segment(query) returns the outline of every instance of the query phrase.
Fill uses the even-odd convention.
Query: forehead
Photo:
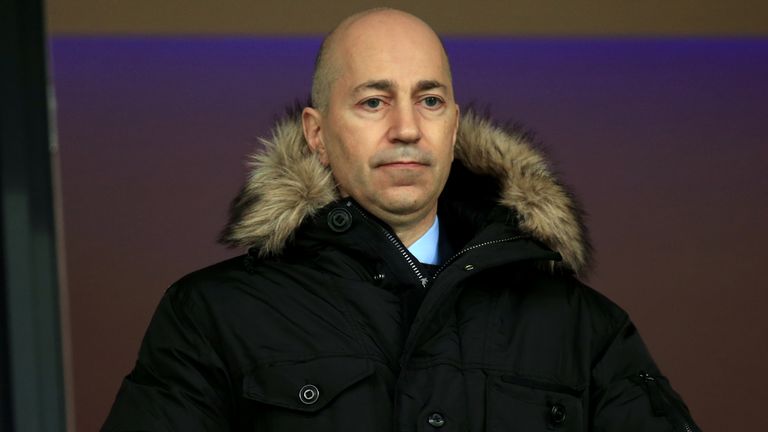
[[[399,86],[408,86],[426,80],[440,81],[450,88],[450,75],[446,58],[440,41],[430,28],[421,22],[409,19],[366,17],[352,24],[340,35],[335,52],[335,62],[338,69],[338,77],[343,87],[355,86],[365,81],[374,80],[387,80],[395,83]]]

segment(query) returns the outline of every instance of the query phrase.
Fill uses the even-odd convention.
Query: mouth
[[[401,168],[405,169],[412,168],[419,168],[428,166],[428,164],[416,161],[393,161],[391,162],[383,163],[377,166],[377,168]]]

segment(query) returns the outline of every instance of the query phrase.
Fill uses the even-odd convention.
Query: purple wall
[[[768,132],[768,40],[618,39],[452,39],[446,43],[452,62],[459,103],[488,109],[497,120],[515,120],[534,130],[558,168],[586,206],[597,253],[597,267],[590,283],[629,310],[654,355],[705,430],[768,430],[762,404],[768,399],[768,320],[764,311],[768,295],[757,271],[766,265],[768,237]],[[229,204],[245,176],[244,157],[285,106],[308,96],[312,63],[319,39],[135,38],[92,38],[56,37],[52,42],[53,73],[57,96],[67,262],[78,431],[96,430],[103,420],[123,377],[132,367],[143,332],[164,288],[185,273],[236,253],[214,244]]]

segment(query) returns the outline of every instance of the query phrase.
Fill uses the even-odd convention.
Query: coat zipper
[[[452,263],[456,261],[459,257],[470,251],[483,247],[491,245],[515,240],[525,238],[530,238],[530,235],[517,235],[509,237],[480,243],[464,248],[450,258],[437,270],[432,278],[433,282],[438,276],[438,275]],[[416,336],[412,335],[406,341],[401,358],[401,366],[405,363],[405,359],[409,358],[416,340]]]
[[[350,201],[348,204],[356,209],[361,216],[367,221],[374,224],[384,234],[387,239],[398,251],[410,267],[413,273],[424,289],[429,282],[429,278],[424,275],[416,263],[412,255],[407,250],[403,243],[391,232],[380,224],[374,221],[363,211],[355,204]]]
[[[663,388],[656,378],[645,371],[640,371],[639,377],[649,396],[654,415],[659,416],[666,416],[672,420],[673,419],[674,426],[678,427],[683,432],[698,432],[701,430],[696,427],[687,419],[687,415],[682,411],[682,407],[676,407],[672,406],[674,401]],[[669,412],[666,407],[672,408],[672,412]]]
[[[491,245],[511,241],[517,240],[531,237],[528,235],[518,235],[514,236],[480,243],[467,247],[461,250],[452,256],[442,264],[435,273],[432,279],[435,280],[439,274],[462,255],[472,250]]]
[[[354,203],[350,201],[348,205],[354,207],[363,218],[369,222],[373,223],[385,236],[391,244],[393,244],[409,266],[416,277],[425,289],[431,278],[426,277],[415,262],[414,259],[402,242],[389,230],[374,221]],[[480,243],[464,248],[445,261],[432,277],[431,280],[435,280],[441,272],[462,255],[472,250],[491,245],[530,237],[530,235],[517,235],[515,236]]]

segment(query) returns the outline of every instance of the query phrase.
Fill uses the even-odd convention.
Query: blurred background
[[[217,245],[216,238],[226,219],[228,205],[247,175],[246,158],[288,106],[309,96],[312,66],[322,35],[349,13],[384,4],[412,12],[431,24],[443,36],[452,65],[457,98],[463,107],[473,106],[500,122],[519,124],[530,130],[585,207],[596,252],[596,267],[587,282],[629,311],[654,356],[704,430],[768,430],[762,407],[768,399],[768,319],[764,310],[768,300],[764,271],[768,238],[768,2],[736,1],[619,2],[615,1],[388,1],[155,1],[49,0],[45,7],[53,165],[51,201],[59,204],[52,217],[58,230],[50,239],[57,249],[59,310],[43,310],[40,315],[60,329],[53,354],[61,371],[50,406],[60,407],[71,431],[96,431],[104,420],[124,375],[132,369],[143,332],[165,288],[184,274],[241,252]],[[15,415],[17,430],[64,430],[63,422],[38,422],[34,428],[17,428],[28,413]],[[9,361],[8,388],[27,388]],[[5,325],[6,343],[12,360],[14,327]],[[1,306],[11,310],[15,305],[10,287]],[[6,252],[15,247],[6,233]]]

